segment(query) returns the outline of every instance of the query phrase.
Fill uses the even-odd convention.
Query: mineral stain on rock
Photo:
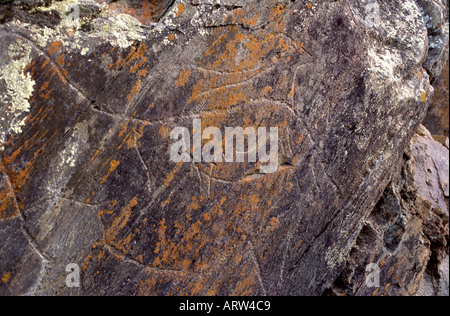
[[[23,0],[0,2],[0,252],[0,295],[413,295],[420,293],[442,294],[426,282],[445,278],[441,272],[448,249],[448,181],[442,175],[449,157],[445,147],[417,134],[433,95],[436,75],[444,65],[448,40],[448,3],[434,0],[433,5],[411,0],[376,1],[208,0],[143,1],[73,0],[53,1]],[[179,126],[192,128],[193,119],[201,119],[204,127],[278,127],[280,167],[276,173],[260,174],[258,163],[175,163],[170,160],[170,131]],[[378,264],[382,275],[379,289],[365,287],[365,265]],[[81,287],[67,287],[67,265],[80,266]],[[430,11],[441,20],[428,24]]]
[[[141,1],[133,0],[119,0],[117,1],[110,1],[109,9],[114,11],[115,10],[123,12],[131,15],[138,19],[141,23],[146,24],[157,22],[165,15],[172,6],[176,0],[145,0]],[[103,1],[99,0],[97,1],[100,3]]]

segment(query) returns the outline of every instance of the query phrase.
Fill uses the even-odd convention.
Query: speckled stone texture
[[[449,94],[449,63],[447,63],[442,72],[441,76],[434,84],[435,88],[435,92],[429,107],[427,115],[423,123],[432,134],[440,137],[444,141],[440,141],[445,144],[445,139],[449,137],[449,101],[450,103]]]
[[[449,210],[449,149],[433,139],[429,131],[421,125],[410,142],[410,147],[403,156],[394,174],[391,182],[366,222],[351,252],[346,266],[331,288],[326,291],[327,295],[394,296],[418,295],[423,296],[448,296],[449,277],[448,272]],[[379,268],[380,287],[367,286],[366,279],[368,274],[365,267],[374,262]]]
[[[366,222],[390,181],[414,133],[425,116],[432,93],[433,71],[441,66],[443,52],[449,45],[431,47],[423,8],[411,0],[373,1],[228,0],[124,1],[67,0],[50,2],[37,1],[29,8],[8,2],[0,4],[0,147],[0,295],[323,295],[341,274],[360,235],[368,232]],[[169,158],[170,132],[175,126],[191,127],[193,118],[202,118],[203,127],[279,127],[279,170],[271,174],[261,174],[257,163],[172,163]],[[418,270],[401,274],[400,294],[414,294],[417,287],[407,287],[421,276],[431,252],[419,220],[409,222],[408,242],[400,243],[398,252],[411,254]],[[66,266],[73,263],[80,267],[81,287],[66,287]]]

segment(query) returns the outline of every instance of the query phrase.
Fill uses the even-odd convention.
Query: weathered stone
[[[423,15],[425,24],[427,28],[429,36],[429,51],[427,59],[424,64],[424,68],[428,71],[432,82],[433,82],[441,75],[442,69],[448,60],[448,56],[449,52],[448,48],[449,38],[448,7],[448,1],[444,0],[417,0],[417,3]]]
[[[415,182],[418,188],[418,194],[431,203],[434,208],[438,208],[448,213],[449,181],[449,166],[448,149],[441,144],[435,141],[429,131],[421,125],[417,134],[413,137],[411,149],[413,153],[416,163],[415,178]]]
[[[449,296],[449,256],[447,255],[442,262],[439,267],[437,275],[441,278],[437,279],[431,273],[426,272],[424,276],[424,280],[417,294],[419,296]]]
[[[1,165],[0,174],[0,262],[0,294],[57,295],[247,295],[321,295],[341,273],[355,243],[383,228],[367,228],[367,219],[385,189],[416,128],[424,118],[433,89],[424,64],[429,56],[428,34],[421,11],[413,0],[395,0],[387,2],[360,1],[222,0],[143,1],[140,5],[133,1],[62,0],[27,11],[12,9],[13,15],[0,26],[0,88],[2,120],[0,124]],[[176,126],[192,127],[192,119],[201,117],[204,127],[279,127],[280,165],[276,174],[262,174],[257,163],[172,163],[169,158],[170,132]],[[408,255],[412,259],[399,274],[392,274],[403,294],[416,292],[423,268],[431,254],[418,217],[410,217],[404,227],[398,214],[395,228],[384,234],[390,253]],[[67,264],[79,264],[82,273],[81,288],[66,287]],[[74,19],[67,6],[76,2],[81,6],[80,19]],[[436,58],[431,69],[439,69],[442,58]],[[396,265],[401,258],[394,255],[387,264]],[[435,48],[436,56],[446,49],[445,45]],[[17,88],[20,80],[29,88]]]
[[[440,142],[445,144],[445,139],[449,137],[449,101],[450,103],[449,94],[449,63],[444,67],[444,68],[440,77],[434,84],[435,88],[435,92],[429,107],[427,115],[422,124],[434,135],[438,136],[440,135],[445,137],[440,137]]]
[[[412,139],[410,149],[404,156],[392,181],[366,222],[356,243],[350,253],[350,257],[344,270],[326,294],[334,295],[448,295],[448,241],[449,237],[448,176],[449,150],[433,140],[430,133],[421,125],[418,132]],[[370,275],[371,269],[366,269],[371,263],[379,267],[380,287],[372,287],[365,281]],[[441,186],[440,182],[447,183]],[[442,177],[441,181],[437,178]]]

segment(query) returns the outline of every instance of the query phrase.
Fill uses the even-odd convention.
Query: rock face
[[[415,295],[448,295],[449,276],[448,271],[449,209],[449,194],[448,190],[449,178],[449,149],[432,139],[432,135],[421,125],[411,141],[410,147],[404,155],[395,173],[392,181],[366,222],[351,252],[345,268],[327,293],[333,295]],[[380,287],[367,286],[366,279],[368,275],[366,267],[370,264],[377,264],[379,271]]]
[[[430,132],[434,135],[439,135],[449,138],[449,101],[450,103],[449,94],[449,63],[447,63],[443,70],[441,77],[434,84],[435,88],[435,92],[429,107],[427,115],[423,123]]]
[[[448,1],[444,0],[417,0],[416,2],[424,18],[424,21],[427,29],[429,42],[429,52],[426,60],[424,64],[424,67],[430,75],[432,82],[436,80],[441,74],[443,68],[448,57],[449,50],[448,46],[449,40],[449,27],[448,23],[449,13]]]
[[[418,0],[417,2],[424,17],[424,21],[427,27],[429,38],[429,44],[430,50],[426,61],[424,67],[428,72],[435,87],[435,92],[429,107],[427,115],[423,123],[432,134],[440,136],[441,140],[445,140],[445,137],[449,137],[449,64],[444,62],[448,59],[448,42],[449,38],[448,25],[449,10],[448,9],[448,0],[446,6],[445,1],[435,0],[430,1],[426,0]]]
[[[430,201],[429,213],[405,215],[400,205],[393,210],[391,226],[386,224],[387,211],[383,203],[392,203],[385,190],[409,143],[412,135],[424,118],[432,91],[433,70],[440,68],[448,43],[430,48],[424,9],[411,0],[374,1],[208,0],[142,1],[73,0],[69,1],[34,1],[30,10],[2,0],[0,34],[0,152],[0,295],[321,295],[331,288],[336,279],[348,270],[347,260],[354,260],[354,249],[368,238],[385,255],[387,268],[403,262],[402,268],[389,276],[396,287],[383,284],[378,294],[415,294],[433,250],[421,223],[426,220],[441,225],[448,216],[435,212]],[[202,127],[279,127],[279,167],[276,173],[263,174],[259,163],[173,163],[170,159],[170,131],[176,127],[192,128],[193,119],[202,119]],[[67,266],[80,266],[80,287],[67,287]],[[362,289],[347,294],[374,294]]]

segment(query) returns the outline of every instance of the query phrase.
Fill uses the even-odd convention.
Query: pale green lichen
[[[325,259],[327,266],[330,270],[334,270],[334,269],[342,264],[347,260],[348,254],[351,248],[351,246],[350,245],[346,245],[343,249],[335,248],[328,249],[325,255]]]
[[[84,56],[88,54],[89,50],[89,48],[85,47],[87,48],[83,48],[81,51],[81,55]]]
[[[135,18],[127,14],[120,14],[116,16],[112,16],[108,13],[106,4],[100,5],[92,0],[64,0],[55,2],[49,7],[38,8],[37,10],[46,11],[54,10],[59,12],[62,17],[61,23],[54,28],[41,27],[37,27],[33,25],[26,25],[27,28],[32,29],[33,39],[40,47],[45,48],[50,42],[61,41],[63,45],[74,50],[79,50],[84,56],[92,46],[92,42],[100,43],[106,41],[115,47],[128,48],[136,41],[140,41],[145,39],[145,33],[142,24]],[[83,10],[79,8],[88,6],[97,10],[93,17],[76,16]],[[90,27],[90,31],[82,31],[82,23],[88,23]]]
[[[108,38],[113,45],[118,46],[122,48],[126,48],[132,45],[135,40],[141,40],[145,39],[143,32],[141,23],[135,18],[129,15],[125,14],[121,14],[114,18],[108,18],[105,23],[93,26],[97,28],[97,36]]]
[[[30,109],[29,99],[33,93],[35,83],[31,76],[25,73],[25,68],[31,61],[31,47],[27,45],[10,45],[8,49],[9,61],[5,63],[0,70],[0,84],[4,85],[5,94],[0,96],[0,101],[3,105],[7,105],[5,111],[2,116],[1,120],[7,122],[7,129],[0,131],[0,150],[4,150],[4,145],[7,135],[20,133],[25,122],[24,114],[29,113]]]

